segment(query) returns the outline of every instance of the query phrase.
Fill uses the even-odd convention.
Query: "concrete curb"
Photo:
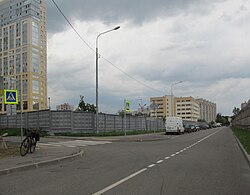
[[[34,169],[47,165],[52,165],[61,162],[76,158],[81,157],[84,155],[84,151],[82,150],[79,151],[79,152],[71,154],[71,155],[66,156],[57,158],[50,160],[43,161],[34,163],[31,163],[26,165],[18,166],[6,169],[0,170],[0,175],[8,175],[14,172],[16,172],[26,170]]]
[[[247,161],[249,166],[250,166],[250,155],[248,155],[248,154],[241,143],[240,142],[238,138],[234,135],[235,138],[243,154]]]

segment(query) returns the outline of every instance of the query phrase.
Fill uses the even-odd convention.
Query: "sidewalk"
[[[57,163],[66,160],[73,159],[79,157],[83,155],[83,150],[80,148],[55,147],[48,147],[38,146],[35,152],[31,154],[29,153],[25,156],[23,157],[19,155],[17,156],[2,158],[0,160],[0,175],[7,175],[13,172],[25,170],[29,169],[33,169],[47,165],[49,165]]]

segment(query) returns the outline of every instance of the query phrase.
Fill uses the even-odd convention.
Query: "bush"
[[[21,129],[19,128],[2,128],[4,129],[0,129],[0,135],[3,135],[4,133],[8,133],[8,136],[21,136]],[[47,131],[45,130],[38,130],[39,133],[41,137],[47,136],[49,135]],[[23,128],[23,133],[25,133],[25,128]]]
[[[105,136],[124,136],[124,131],[114,131],[110,132],[99,132],[98,134],[94,132],[95,133],[78,133],[66,132],[62,132],[54,133],[55,136],[64,136],[81,137],[85,137],[96,136],[100,137]],[[148,131],[144,130],[135,130],[133,131],[126,131],[126,135],[135,135],[144,134],[148,134],[156,132],[163,132],[163,130]]]

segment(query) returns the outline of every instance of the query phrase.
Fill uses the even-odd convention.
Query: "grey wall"
[[[84,112],[62,111],[54,111],[45,110],[41,111],[22,113],[23,128],[33,128],[46,130],[51,133],[60,132],[76,132],[81,133],[94,132],[96,124],[95,118],[95,114],[91,112]],[[126,128],[126,131],[139,130],[156,130],[163,129],[164,125],[162,119],[148,118],[144,117],[126,116],[126,119],[122,118],[123,117],[117,115],[103,114],[99,114],[99,132],[124,131]],[[19,128],[21,125],[21,117],[19,113],[16,115],[9,116],[5,115],[0,115],[0,128]]]
[[[247,105],[247,106],[240,111],[240,113],[235,116],[234,117],[232,121],[232,125],[236,127],[240,127],[241,128],[250,130],[250,104]]]

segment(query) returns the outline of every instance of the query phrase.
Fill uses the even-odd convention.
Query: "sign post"
[[[126,113],[130,113],[130,102],[128,100],[124,99],[124,133],[126,137],[126,121],[127,123],[126,118]]]

